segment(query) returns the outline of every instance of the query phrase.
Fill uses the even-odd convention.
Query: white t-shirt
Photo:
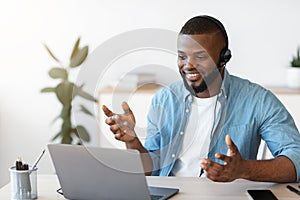
[[[213,126],[219,107],[217,101],[217,95],[209,98],[198,98],[194,97],[191,106],[191,112],[185,133],[184,138],[183,145],[181,151],[177,160],[172,170],[172,174],[176,176],[195,177],[199,177],[201,169],[200,164],[202,159],[207,157]]]

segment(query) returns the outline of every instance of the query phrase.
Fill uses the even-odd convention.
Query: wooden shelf
[[[105,88],[99,91],[100,94],[108,93],[112,93],[116,92],[121,93],[154,93],[158,90],[163,87],[163,86],[156,84],[152,84],[154,83],[150,84],[143,85],[139,87],[132,89],[121,89],[110,87]]]
[[[265,86],[266,89],[268,89],[275,94],[284,95],[295,95],[300,94],[300,89],[292,89],[287,87],[273,86]]]

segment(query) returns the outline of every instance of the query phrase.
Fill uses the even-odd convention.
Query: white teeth
[[[194,74],[189,74],[185,75],[189,78],[192,78],[198,76],[200,74],[196,73]]]

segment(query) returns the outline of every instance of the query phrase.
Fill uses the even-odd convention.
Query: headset
[[[230,49],[228,49],[228,37],[225,29],[222,23],[218,20],[210,16],[206,15],[200,15],[202,16],[197,16],[209,20],[218,26],[222,32],[225,39],[225,47],[221,50],[220,55],[219,63],[218,68],[225,66],[228,61],[229,61],[232,56]],[[219,64],[224,63],[222,66]]]

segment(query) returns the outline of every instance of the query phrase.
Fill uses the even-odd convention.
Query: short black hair
[[[225,42],[226,48],[228,48],[228,37],[225,29],[223,25],[220,21],[213,17],[205,15],[198,15],[200,16],[196,16],[190,19],[185,23],[181,29],[179,34],[195,35],[196,34],[208,34],[213,33],[222,32],[223,37]]]

